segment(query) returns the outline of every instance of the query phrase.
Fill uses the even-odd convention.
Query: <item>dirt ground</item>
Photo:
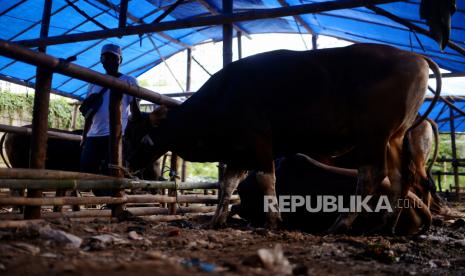
[[[450,219],[436,218],[430,231],[425,235],[413,237],[327,235],[315,235],[294,231],[268,231],[264,229],[250,227],[239,219],[231,220],[228,228],[213,230],[204,228],[211,216],[206,215],[198,217],[167,222],[154,222],[147,219],[135,218],[122,222],[112,222],[107,219],[72,221],[64,219],[52,220],[26,227],[0,229],[0,275],[187,275],[225,274],[230,275],[351,275],[366,274],[383,275],[387,274],[410,275],[465,275],[465,221],[461,219]],[[465,214],[465,205],[455,207],[461,214]]]

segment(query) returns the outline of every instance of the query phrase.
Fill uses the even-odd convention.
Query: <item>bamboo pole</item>
[[[0,125],[0,132],[4,132],[21,134],[30,135],[32,134],[32,130],[31,127],[20,127],[1,124]],[[58,138],[66,140],[75,141],[81,141],[81,136],[79,135],[49,130],[47,133],[49,138]]]
[[[258,9],[227,15],[222,14],[214,16],[197,17],[180,20],[167,21],[154,24],[141,24],[133,26],[128,26],[124,29],[118,28],[106,30],[55,36],[44,39],[34,39],[17,41],[18,44],[29,47],[36,47],[40,45],[52,45],[85,41],[115,37],[126,35],[134,35],[179,29],[225,24],[237,22],[281,17],[312,13],[316,13],[335,10],[355,8],[370,5],[376,5],[395,2],[400,2],[400,0],[340,0],[336,1],[329,1],[285,7],[269,9]]]
[[[127,82],[111,76],[103,74],[93,70],[54,57],[43,53],[39,53],[9,42],[0,39],[0,55],[21,61],[30,64],[43,67],[64,75],[82,80],[86,82],[93,83],[111,89],[122,91],[125,93],[151,102],[170,107],[176,106],[180,104],[180,102],[174,99],[167,97],[155,92],[142,87],[132,85]]]
[[[43,219],[49,219],[68,218],[72,219],[81,218],[93,218],[97,217],[110,218],[111,216],[111,210],[83,210],[76,212],[64,212],[60,213],[46,212],[42,215]],[[126,210],[136,216],[168,215],[169,215],[169,211],[167,208],[153,207],[140,207],[136,208],[129,208]],[[188,207],[180,207],[176,210],[178,214],[201,213],[210,213],[215,211],[216,207],[200,206],[190,206]],[[17,220],[22,219],[22,214],[16,214],[8,213],[6,214],[0,214],[0,220]]]
[[[210,195],[178,195],[177,197],[160,195],[126,195],[123,197],[48,197],[36,198],[12,197],[0,198],[0,206],[51,206],[74,205],[92,205],[105,204],[109,205],[131,203],[167,203],[171,204],[182,203],[194,203],[213,204],[217,204],[218,200],[216,196]],[[230,200],[236,201],[240,198],[233,196]]]
[[[218,189],[218,182],[203,182],[197,183],[166,181],[153,181],[141,180],[119,179],[82,179],[78,180],[68,179],[0,179],[0,188],[17,189],[35,189],[50,190],[63,189],[70,190],[111,189],[175,189],[179,190],[202,189]]]
[[[36,80],[34,102],[33,108],[32,125],[29,166],[30,168],[39,169],[44,169],[45,165],[47,148],[47,143],[48,117],[48,113],[53,73],[47,68],[38,66],[36,70]],[[40,38],[46,38],[48,35],[52,8],[52,0],[45,0],[44,5],[40,33]],[[26,206],[24,213],[24,219],[40,219],[41,211],[40,207],[34,207]],[[27,198],[38,198],[42,197],[42,191],[39,189],[27,189]],[[40,46],[38,51],[42,53],[46,52],[46,46]]]
[[[170,180],[176,182],[177,182],[178,174],[179,170],[178,169],[178,156],[174,153],[172,151],[170,161]],[[175,215],[176,213],[176,203],[171,203],[167,205],[170,211],[169,214],[171,215]],[[168,195],[175,198],[178,197],[177,192],[177,187],[173,188],[175,189],[170,189],[169,188]]]
[[[459,180],[459,176],[458,167],[456,163],[457,161],[457,154],[456,141],[455,120],[455,116],[453,111],[450,107],[449,109],[450,113],[450,128],[451,130],[450,134],[451,140],[452,158],[453,160],[452,165],[454,176],[454,181],[456,192],[456,197],[457,201],[461,200],[460,196],[460,192],[459,185],[460,187]]]
[[[119,18],[119,22],[118,27],[121,28],[125,28],[126,26],[127,17],[128,5],[128,0],[121,0],[120,3]]]
[[[86,173],[75,172],[54,170],[34,169],[10,168],[0,168],[0,179],[26,179],[30,180],[34,179],[57,180],[65,180],[75,179],[82,180],[86,179],[91,180],[114,180],[115,178],[108,176]]]
[[[242,59],[242,32],[238,31],[237,34],[237,39],[238,55],[238,59]]]
[[[109,143],[109,162],[113,167],[109,169],[110,175],[119,178],[124,178],[124,173],[122,169],[123,165],[122,150],[122,104],[123,94],[119,91],[113,90],[113,88],[110,92],[109,107],[108,105],[109,113],[110,132]],[[124,210],[124,204],[111,204],[112,214],[113,217],[118,217]],[[124,197],[124,191],[121,189],[114,189],[112,193],[113,197]],[[127,0],[126,3],[127,6]]]

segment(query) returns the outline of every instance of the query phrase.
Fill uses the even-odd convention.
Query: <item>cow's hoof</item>
[[[222,228],[226,226],[226,221],[228,216],[228,212],[222,212],[224,213],[217,214],[213,217],[211,223],[210,221],[209,228],[211,229],[215,229]]]
[[[267,220],[265,223],[265,228],[271,230],[277,230],[281,224],[283,222],[279,213],[271,212],[267,214]]]

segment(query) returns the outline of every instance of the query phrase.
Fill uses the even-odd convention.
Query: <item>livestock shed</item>
[[[465,77],[465,0],[459,0],[335,0],[331,1],[253,0],[13,0],[0,2],[0,80],[35,88],[32,128],[0,125],[0,131],[30,136],[29,169],[0,169],[0,190],[27,192],[27,196],[1,195],[0,200],[0,271],[13,275],[30,273],[113,274],[152,274],[219,273],[268,275],[368,273],[378,271],[383,274],[402,273],[447,273],[460,275],[464,273],[465,229],[463,206],[451,207],[431,189],[432,176],[426,174],[421,185],[412,187],[401,199],[415,206],[407,211],[399,211],[391,229],[383,216],[382,229],[372,225],[379,217],[362,217],[354,227],[356,236],[308,234],[291,227],[275,232],[243,218],[253,216],[255,210],[244,207],[253,191],[244,184],[241,205],[236,205],[236,215],[227,218],[228,228],[219,230],[206,227],[212,211],[221,210],[226,190],[219,191],[217,196],[207,192],[221,188],[229,177],[221,163],[219,183],[190,183],[180,178],[176,152],[170,153],[170,179],[166,181],[137,179],[123,166],[121,93],[110,93],[109,176],[66,171],[46,170],[47,142],[56,139],[79,142],[81,135],[48,129],[48,112],[51,93],[81,101],[86,98],[88,82],[171,108],[183,104],[177,98],[195,95],[189,84],[192,48],[213,41],[223,41],[223,67],[233,62],[233,37],[237,38],[240,59],[242,37],[270,33],[308,34],[312,35],[312,47],[316,50],[318,36],[328,36],[356,43],[384,44],[428,57],[443,69],[442,78]],[[105,74],[101,63],[96,60],[104,44],[118,44],[124,52],[120,73],[138,77],[178,53],[187,50],[187,78],[185,91],[164,95]],[[457,154],[457,133],[465,131],[465,103],[463,97],[444,92],[441,97],[433,85],[430,89],[432,96],[428,97],[419,111],[435,121],[440,132],[450,134],[452,158],[440,157],[439,162],[452,164],[452,171],[434,171],[440,186],[443,175],[453,175],[456,198],[460,199],[460,169],[464,164]],[[340,217],[324,216],[297,217],[298,221],[321,226]],[[76,191],[111,189],[111,196],[76,196]],[[347,179],[335,182],[357,186],[357,174],[346,168],[342,173]],[[311,170],[323,170],[331,167],[304,156],[307,165],[314,164]],[[281,171],[296,162],[298,167],[302,159],[281,162]],[[283,223],[296,218],[283,214]],[[255,181],[252,173],[245,181]],[[236,203],[239,196],[233,195],[231,200]],[[66,192],[73,191],[74,195],[67,197]],[[408,235],[399,238],[392,233]],[[264,217],[262,204],[259,212]]]

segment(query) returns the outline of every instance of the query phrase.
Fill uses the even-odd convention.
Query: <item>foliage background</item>
[[[34,94],[27,94],[11,93],[8,91],[2,90],[0,93],[0,116],[3,122],[12,125],[20,125],[29,124],[32,120],[32,114],[34,98]],[[71,102],[63,97],[55,97],[50,100],[49,115],[49,127],[61,129],[71,129],[73,111],[74,107]],[[83,117],[78,114],[76,125],[77,129],[82,128],[83,124]]]

